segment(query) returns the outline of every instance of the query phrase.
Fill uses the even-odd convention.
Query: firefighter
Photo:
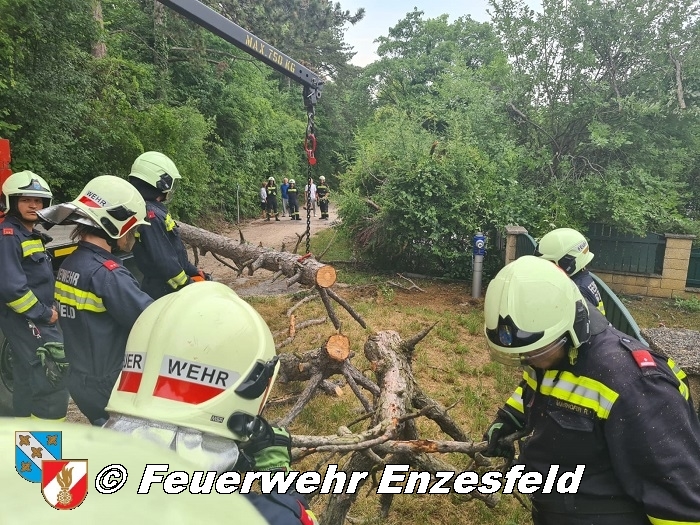
[[[329,202],[329,195],[330,191],[327,185],[325,176],[319,176],[319,184],[317,187],[317,197],[319,205],[321,211],[321,215],[320,219],[328,220],[329,218],[328,210]]]
[[[107,409],[111,416],[105,428],[138,435],[174,449],[186,459],[192,458],[202,470],[223,472],[233,470],[290,471],[291,437],[284,429],[273,427],[260,415],[278,372],[278,360],[272,334],[260,315],[225,284],[207,282],[159,299],[144,311],[135,324],[129,338],[121,376],[111,395]],[[271,523],[287,523],[279,512],[295,509],[302,523],[312,524],[312,516],[302,496],[272,493],[254,504]]]
[[[44,246],[51,238],[33,228],[40,219],[36,212],[51,204],[52,194],[49,186],[43,178],[29,171],[23,171],[11,175],[2,185],[7,215],[1,226],[0,245],[0,266],[4,275],[0,281],[0,298],[3,304],[0,308],[0,328],[12,348],[13,396],[13,412],[16,417],[33,417],[45,419],[61,419],[65,417],[68,403],[68,393],[60,378],[65,367],[65,359],[62,336],[57,327],[58,313],[53,304],[54,277],[51,260]]]
[[[684,372],[673,363],[611,326],[598,310],[589,305],[575,285],[560,268],[537,257],[524,256],[502,269],[487,288],[484,305],[485,333],[492,358],[503,363],[524,366],[523,382],[501,410],[483,438],[488,441],[487,455],[514,456],[513,442],[502,438],[519,430],[530,435],[521,448],[518,462],[525,465],[525,472],[548,474],[554,464],[563,472],[574,472],[579,464],[585,467],[576,493],[532,493],[534,525],[635,525],[664,524],[688,525],[700,523],[700,424],[693,408]]]
[[[277,190],[275,178],[271,176],[268,179],[266,190],[267,194],[267,216],[266,220],[270,222],[271,214],[274,211],[275,220],[278,221],[280,220],[277,206]]]
[[[176,453],[142,439],[91,426],[64,422],[53,426],[28,420],[19,421],[0,417],[0,441],[6,445],[6,452],[0,455],[0,485],[2,492],[2,524],[32,524],[73,525],[77,523],[98,523],[102,525],[123,525],[127,523],[161,523],[171,525],[242,523],[249,525],[266,525],[270,524],[255,508],[255,503],[266,498],[256,494],[242,495],[237,492],[219,495],[214,488],[209,492],[195,493],[187,490],[174,494],[165,493],[164,483],[153,482],[149,487],[147,495],[138,493],[141,481],[148,465],[161,465],[160,471],[165,478],[167,473],[183,472],[193,479],[197,465],[182,458]],[[8,449],[12,442],[20,444],[20,436],[28,436],[30,432],[60,436],[61,459],[68,461],[86,461],[87,483],[82,492],[78,469],[75,465],[70,467],[71,483],[70,494],[76,498],[86,495],[72,512],[58,512],[44,501],[44,496],[51,493],[53,486],[29,483],[16,472],[15,457]],[[288,520],[277,522],[287,525],[300,524],[292,511],[287,511]],[[60,487],[54,480],[54,496]],[[36,456],[32,461],[41,462]],[[25,445],[17,448],[29,448]]]
[[[582,234],[576,230],[569,228],[558,228],[544,235],[540,240],[535,250],[535,255],[553,262],[565,271],[576,284],[584,297],[605,316],[605,309],[599,289],[586,268],[594,258],[594,254],[590,252],[588,242]]]
[[[298,195],[298,190],[294,179],[289,179],[289,187],[287,191],[288,195],[288,200],[291,220],[302,220],[299,214]]]
[[[161,152],[150,151],[142,154],[133,163],[128,180],[139,192],[146,202],[147,219],[152,228],[145,228],[137,232],[137,241],[134,246],[133,253],[137,266],[143,275],[142,289],[154,299],[176,291],[193,282],[211,279],[211,277],[189,262],[186,249],[180,237],[178,226],[169,213],[167,205],[172,199],[177,183],[181,176],[173,161]]]
[[[126,181],[114,176],[99,176],[89,182],[73,202],[53,206],[42,213],[42,218],[53,224],[68,223],[77,224],[70,237],[78,241],[76,250],[63,261],[57,274],[54,298],[58,302],[61,326],[64,334],[67,358],[70,365],[67,383],[71,396],[81,411],[93,425],[102,425],[108,417],[105,407],[121,369],[127,338],[136,318],[154,300],[140,289],[137,281],[114,253],[117,249],[126,252],[130,251],[136,240],[136,230],[141,226],[149,227],[146,217],[146,204],[137,190]]]

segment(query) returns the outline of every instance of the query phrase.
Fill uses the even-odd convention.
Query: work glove
[[[192,281],[196,282],[211,281],[213,280],[211,274],[209,274],[203,271],[204,270],[199,270],[197,275],[191,277]]]
[[[507,459],[513,459],[515,456],[515,450],[514,443],[505,441],[502,439],[513,434],[522,428],[522,424],[512,415],[503,409],[499,409],[497,417],[491,424],[482,439],[488,442],[487,448],[483,455],[489,457],[503,457]]]
[[[251,464],[247,470],[264,471],[278,471],[289,472],[291,461],[291,436],[284,428],[274,427],[260,417],[261,429],[242,448]]]
[[[36,353],[40,360],[49,383],[54,387],[60,386],[69,369],[69,364],[65,356],[64,345],[60,342],[47,342],[42,346],[38,347]]]

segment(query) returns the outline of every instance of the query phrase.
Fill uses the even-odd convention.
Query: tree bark
[[[321,263],[310,257],[302,258],[295,254],[287,252],[281,252],[242,242],[237,242],[223,236],[180,222],[180,235],[185,243],[198,247],[203,253],[210,252],[232,259],[241,272],[247,267],[250,275],[259,268],[274,272],[280,272],[289,278],[288,284],[293,281],[301,284],[326,288],[333,285],[336,279],[336,271],[332,266]]]

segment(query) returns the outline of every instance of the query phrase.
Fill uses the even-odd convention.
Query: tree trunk
[[[99,0],[93,0],[92,6],[93,16],[100,30],[100,38],[93,44],[92,51],[92,56],[95,58],[100,59],[105,57],[107,52],[106,45],[103,39],[104,31],[104,25],[101,1]]]

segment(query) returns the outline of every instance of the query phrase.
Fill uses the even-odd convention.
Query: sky
[[[486,11],[488,7],[487,0],[338,0],[343,8],[354,14],[358,8],[365,7],[365,18],[354,26],[349,25],[345,35],[345,41],[354,48],[356,54],[351,62],[358,66],[364,66],[378,59],[376,52],[377,44],[372,42],[378,37],[388,35],[389,28],[394,26],[416,7],[424,13],[423,19],[435,18],[443,14],[449,14],[449,23],[462,16],[469,15],[474,21],[485,22],[491,20]],[[537,0],[526,0],[533,7],[538,4]]]

